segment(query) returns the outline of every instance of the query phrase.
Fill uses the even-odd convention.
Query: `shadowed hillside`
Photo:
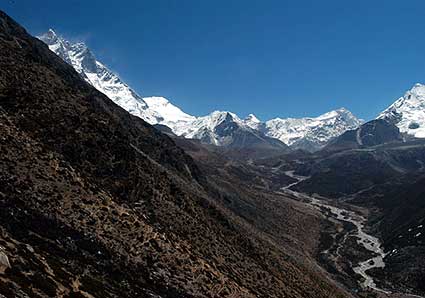
[[[73,69],[54,54],[40,41],[28,35],[25,30],[0,11],[0,154],[0,256],[3,260],[0,267],[0,293],[8,297],[334,297],[347,297],[317,267],[307,255],[318,246],[315,242],[303,245],[304,251],[293,254],[308,229],[312,239],[319,234],[320,218],[305,206],[284,200],[276,205],[275,216],[265,221],[264,204],[277,198],[269,194],[259,198],[254,192],[247,196],[245,204],[259,207],[261,216],[230,207],[222,202],[222,198],[232,199],[227,187],[219,187],[222,180],[214,182],[212,177],[203,173],[192,159],[170,139],[140,119],[130,115],[81,79]],[[264,226],[278,227],[265,234]],[[290,222],[294,224],[289,228],[279,228]],[[241,181],[234,189],[245,186]],[[289,208],[297,208],[298,216]],[[243,199],[243,193],[234,198]]]

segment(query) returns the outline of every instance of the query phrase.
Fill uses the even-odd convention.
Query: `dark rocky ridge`
[[[333,140],[330,141],[323,150],[326,151],[337,151],[350,149],[365,148],[393,142],[401,142],[403,139],[399,130],[394,124],[382,119],[370,121],[362,125],[357,129],[348,131]]]
[[[317,193],[328,197],[337,198],[349,196],[361,191],[363,192],[368,188],[373,188],[399,178],[408,173],[420,173],[424,171],[423,163],[425,160],[425,143],[422,139],[406,142],[394,142],[365,148],[353,149],[335,152],[322,152],[305,160],[303,164],[297,167],[297,171],[311,178],[297,185],[297,189],[310,193]]]
[[[4,13],[0,12],[0,153],[0,244],[11,262],[11,268],[0,274],[0,293],[7,296],[22,297],[153,297],[278,297],[348,297],[316,268],[309,256],[317,244],[314,240],[319,231],[320,221],[314,212],[306,212],[307,207],[285,200],[279,200],[271,194],[261,196],[240,181],[231,187],[237,192],[244,187],[246,192],[231,196],[222,179],[211,181],[214,177],[203,173],[192,159],[169,138],[141,120],[131,116],[82,80],[72,68],[48,50],[47,46],[29,35]],[[226,199],[232,202],[243,202],[245,206],[256,206],[262,213],[251,214],[247,207],[240,213],[223,203]],[[298,254],[294,254],[303,239],[311,239]],[[274,207],[273,217],[265,218],[268,206]]]

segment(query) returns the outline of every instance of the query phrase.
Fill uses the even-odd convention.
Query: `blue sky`
[[[263,120],[278,117],[314,116],[339,107],[346,107],[361,118],[370,119],[400,96],[416,82],[425,82],[425,0],[390,1],[293,0],[256,0],[154,0],[148,1],[70,0],[64,1],[4,0],[1,8],[23,25],[35,36],[51,27],[66,37],[85,40],[97,57],[122,77],[127,83],[144,96],[161,95],[169,98],[186,112],[196,115],[204,115],[216,109],[233,111],[242,116],[253,113]]]

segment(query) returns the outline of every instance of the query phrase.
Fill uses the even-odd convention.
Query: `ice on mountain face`
[[[174,131],[179,125],[183,125],[192,122],[197,118],[184,112],[179,108],[170,103],[169,100],[163,97],[144,97],[143,99],[150,109],[155,111],[162,120],[159,119],[158,123],[165,125],[169,127]]]
[[[312,151],[319,149],[323,146],[331,139],[340,135],[348,130],[356,128],[363,123],[347,110],[342,108],[338,110],[332,111],[315,118],[285,119],[273,119],[264,123],[251,114],[242,120],[236,114],[228,112],[216,111],[206,116],[197,118],[193,121],[174,127],[174,132],[178,135],[188,138],[195,138],[207,143],[222,146],[227,144],[232,141],[231,137],[234,131],[252,133],[259,136],[265,136],[275,138],[280,140],[286,144],[294,147]]]
[[[245,124],[246,125],[251,128],[257,130],[259,130],[261,125],[261,121],[253,114],[250,114],[243,120]]]
[[[243,120],[233,113],[225,111],[215,111],[206,116],[197,118],[191,122],[184,123],[175,127],[174,132],[178,135],[188,138],[192,138],[201,140],[201,142],[211,144],[218,146],[255,146],[259,144],[266,146],[284,147],[282,144],[271,142],[263,135],[261,131],[252,126],[255,124],[261,125],[262,123],[253,115],[248,116],[247,118]]]
[[[191,121],[193,117],[184,113],[163,97],[154,97],[146,98],[149,102],[149,104],[140,96],[126,84],[114,73],[101,63],[95,57],[88,47],[83,42],[72,43],[59,36],[51,28],[49,31],[38,38],[48,45],[50,50],[54,52],[65,61],[69,64],[90,84],[110,98],[110,99],[130,113],[143,119],[151,124],[163,124],[168,126],[175,122],[182,121]]]
[[[349,111],[343,108],[329,112],[317,117],[313,118],[308,117],[304,118],[292,118],[282,119],[278,118],[270,120],[266,122],[266,135],[279,139],[288,145],[295,145],[299,143],[309,142],[313,146],[319,148],[333,138],[338,136],[348,130],[354,129],[361,125],[362,121],[357,118]]]
[[[411,90],[406,92],[404,96],[400,98],[380,114],[377,118],[380,119],[385,119],[396,125],[400,130],[400,132],[406,133],[417,138],[425,138],[425,85],[417,83]]]
[[[189,122],[183,122],[179,124],[174,126],[174,131],[177,135],[182,136],[186,138],[190,138],[199,139],[206,143],[208,143],[219,146],[225,145],[226,143],[230,142],[228,135],[223,137],[227,132],[217,132],[217,128],[221,126],[225,123],[230,124],[227,128],[231,127],[236,128],[236,126],[244,126],[243,122],[236,114],[229,112],[215,111],[210,114],[206,116],[196,118]]]

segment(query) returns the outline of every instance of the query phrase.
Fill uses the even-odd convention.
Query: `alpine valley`
[[[364,122],[342,107],[316,117],[275,119],[261,121],[253,114],[241,117],[229,111],[214,111],[207,116],[189,115],[161,96],[141,96],[96,58],[92,51],[82,42],[70,42],[52,30],[35,38],[5,13],[0,10],[0,297],[72,297],[76,298],[119,297],[178,298],[182,297],[397,298],[425,297],[425,85],[417,84],[387,108],[374,119]]]

